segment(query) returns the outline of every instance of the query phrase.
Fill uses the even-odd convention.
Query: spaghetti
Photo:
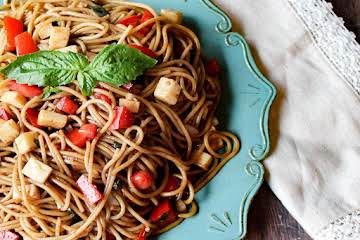
[[[48,26],[57,26],[69,29],[70,35],[67,46],[73,46],[91,59],[105,47],[111,43],[141,46],[153,52],[159,64],[125,87],[116,87],[101,81],[90,98],[82,94],[76,81],[65,86],[58,87],[58,92],[46,98],[39,96],[29,98],[24,106],[20,107],[5,101],[0,105],[19,127],[19,134],[31,132],[36,134],[36,147],[29,152],[21,154],[19,144],[0,142],[0,232],[20,234],[24,239],[71,239],[144,239],[146,235],[158,234],[168,230],[197,213],[197,205],[194,198],[195,193],[208,183],[215,175],[239,150],[240,143],[233,134],[217,130],[217,121],[214,115],[219,102],[221,91],[218,76],[209,73],[201,57],[201,47],[197,36],[189,29],[178,23],[171,22],[167,16],[159,15],[148,5],[117,0],[104,0],[100,6],[86,0],[5,0],[0,15],[0,63],[3,68],[18,58],[13,52],[6,50],[6,39],[3,19],[6,15],[21,19],[40,49],[48,50],[51,44],[49,38],[41,36]],[[181,93],[175,105],[169,105],[153,96],[161,78],[172,79],[181,87]],[[130,101],[140,106],[133,114],[132,126],[114,130],[112,126],[117,114],[114,110],[121,101]],[[39,126],[30,119],[29,111],[55,112],[66,116],[66,126],[61,128]],[[24,169],[31,159],[36,159],[52,169],[50,176],[43,183],[24,173]],[[88,124],[97,128],[96,136],[80,147],[68,134]],[[78,179],[83,176],[84,181],[102,196],[91,204],[87,190],[82,189]],[[67,114],[59,110],[59,102],[68,98],[78,106],[73,113]],[[126,24],[123,20],[135,16],[142,17],[145,13],[152,16],[136,24]],[[1,94],[8,92],[11,81],[3,79],[0,84]]]

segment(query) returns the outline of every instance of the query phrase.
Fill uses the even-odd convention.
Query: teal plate
[[[182,240],[186,239],[227,240],[237,240],[242,238],[246,235],[247,217],[250,204],[254,196],[263,182],[264,169],[261,163],[269,151],[268,116],[270,107],[276,95],[276,91],[274,87],[259,71],[251,55],[250,49],[242,36],[237,33],[231,32],[232,24],[229,17],[209,0],[134,0],[150,5],[159,11],[167,8],[181,10],[184,15],[184,24],[194,30],[200,39],[204,55],[209,58],[216,57],[224,68],[222,102],[218,115],[225,128],[238,136],[241,141],[241,150],[217,175],[209,184],[196,194],[196,199],[199,205],[199,211],[197,215],[188,219],[175,228],[157,237],[158,240]]]
[[[226,129],[236,134],[241,139],[241,150],[216,176],[209,184],[196,194],[196,199],[199,205],[199,211],[197,215],[185,221],[175,228],[159,236],[156,240],[182,240],[186,239],[227,240],[237,240],[242,238],[246,235],[247,217],[250,204],[254,196],[263,182],[264,170],[261,160],[265,158],[269,150],[268,116],[270,107],[276,95],[276,91],[273,85],[265,79],[256,66],[252,57],[248,46],[242,36],[237,33],[231,32],[232,24],[228,16],[211,2],[207,0],[140,0],[136,1],[148,4],[158,10],[165,8],[177,9],[183,12],[185,25],[194,30],[200,38],[204,55],[210,58],[216,57],[224,68],[225,72],[223,78],[223,97],[218,116]]]

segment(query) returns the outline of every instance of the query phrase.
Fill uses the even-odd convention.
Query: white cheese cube
[[[170,9],[162,9],[161,12],[161,16],[162,16],[166,17],[169,22],[172,23],[177,24],[181,24],[182,22],[183,16],[182,12],[176,10]]]
[[[57,49],[57,51],[66,52],[71,52],[78,53],[79,51],[79,50],[78,46],[74,45],[70,45],[72,46],[68,46],[63,48]]]
[[[36,136],[37,138],[37,133],[31,132],[27,132],[22,134],[14,140],[18,148],[20,154],[25,154],[37,148],[37,146],[35,142]]]
[[[25,97],[17,92],[13,91],[9,91],[7,92],[6,92],[1,96],[0,101],[1,101],[5,103],[10,104],[18,108],[23,108],[27,101]]]
[[[180,95],[181,88],[178,83],[174,80],[169,78],[163,77],[162,77],[156,87],[154,94],[155,98],[166,103],[170,105],[174,105],[177,103],[179,95]]]
[[[42,51],[50,50],[49,49],[49,45],[46,43],[41,43],[37,45],[38,49]]]
[[[9,120],[0,125],[0,141],[6,144],[9,143],[13,142],[18,136],[20,133],[19,127],[18,126],[13,119]]]
[[[65,27],[52,27],[50,34],[49,45],[49,50],[52,50],[66,47],[68,43],[70,36],[70,29]]]
[[[67,122],[67,116],[65,115],[50,111],[45,110],[41,110],[38,116],[38,124],[41,126],[50,127],[58,129],[64,128]]]
[[[208,169],[211,164],[213,159],[211,155],[207,153],[203,152],[200,152],[198,151],[194,153],[192,157],[192,160],[196,165],[205,170],[209,170]]]
[[[51,23],[49,23],[45,25],[40,25],[40,27],[36,27],[37,31],[38,29],[38,34],[41,39],[45,39],[49,37],[51,35],[51,31],[53,27]]]
[[[35,185],[31,184],[25,186],[26,192],[27,195],[31,198],[35,200],[41,199],[40,198],[40,193],[39,189]],[[16,200],[22,200],[21,192],[14,188],[13,195],[13,199]]]
[[[52,168],[38,160],[34,158],[30,158],[30,159],[25,166],[22,171],[23,174],[33,180],[40,183],[45,183],[52,171]]]
[[[125,106],[129,111],[133,113],[137,113],[139,110],[140,106],[140,102],[139,102],[136,100],[120,99],[119,101],[119,105],[121,106]]]

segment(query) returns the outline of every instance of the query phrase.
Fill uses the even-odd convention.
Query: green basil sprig
[[[120,86],[126,84],[135,79],[146,71],[146,70],[155,66],[158,61],[149,57],[138,50],[125,45],[112,44],[103,49],[95,58],[91,64],[84,55],[72,52],[48,51],[42,51],[18,57],[16,60],[0,71],[6,78],[15,80],[19,83],[44,87],[51,89],[68,84],[77,79],[83,95],[87,96],[91,95],[96,85],[97,81],[110,83],[116,86]]]

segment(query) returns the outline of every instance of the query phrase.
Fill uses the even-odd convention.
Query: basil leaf
[[[89,67],[90,74],[95,78],[100,81],[109,83],[118,86],[124,85],[130,81],[135,79],[142,74],[146,70],[155,66],[158,61],[142,53],[138,50],[130,47],[126,45],[120,45],[112,44],[103,49],[102,52],[97,55],[92,62]]]
[[[78,74],[78,80],[79,86],[81,90],[83,95],[88,96],[89,96],[92,94],[93,90],[96,86],[96,80],[88,73],[90,72],[83,71]]]
[[[109,14],[107,10],[102,7],[102,6],[96,4],[91,7],[94,12],[100,17],[103,17]]]
[[[18,83],[22,83],[30,85],[45,86],[55,86],[65,85],[70,83],[77,78],[78,73],[84,70],[89,64],[87,59],[85,56],[71,52],[66,53],[58,51],[40,51],[35,53],[22,56],[17,58],[18,59],[0,71],[7,79],[15,79]]]
[[[55,87],[46,87],[43,92],[43,93],[42,97],[45,98],[47,98],[54,94],[60,93],[62,91]]]

